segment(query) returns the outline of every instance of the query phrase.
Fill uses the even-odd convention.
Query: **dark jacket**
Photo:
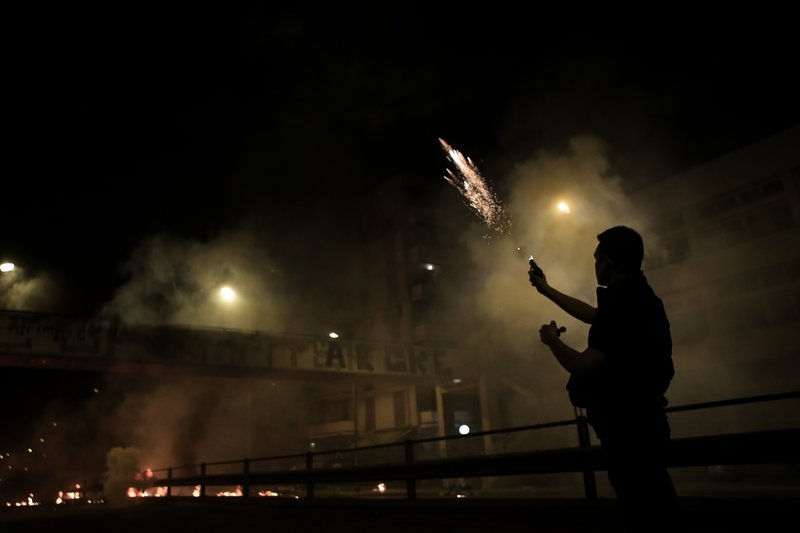
[[[587,408],[587,414],[607,416],[630,416],[631,411],[647,411],[663,408],[668,403],[665,394],[674,375],[670,326],[661,299],[656,296],[642,272],[638,272],[623,279],[607,288],[599,287],[597,291],[598,310],[589,332],[588,346],[605,354],[604,362],[591,373],[581,378],[571,377],[567,386],[572,404]]]

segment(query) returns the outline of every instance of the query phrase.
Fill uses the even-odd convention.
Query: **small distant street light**
[[[14,271],[15,267],[14,263],[10,262],[4,262],[0,264],[0,272],[9,272]]]
[[[335,339],[339,338],[339,337],[338,333],[334,332],[330,332],[329,335],[330,338]]]
[[[466,435],[470,433],[470,428],[467,424],[463,424],[459,426],[458,430],[459,434],[464,435]]]
[[[564,203],[563,201],[558,203],[557,208],[560,212],[567,214],[571,212],[569,205],[565,202]]]

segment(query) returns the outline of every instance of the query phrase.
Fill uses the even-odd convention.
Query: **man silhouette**
[[[633,229],[617,225],[596,236],[599,242],[594,253],[598,303],[596,307],[564,294],[551,287],[539,268],[530,268],[529,281],[542,294],[575,318],[591,325],[588,337],[588,348],[580,352],[564,343],[559,337],[559,329],[554,320],[540,328],[540,338],[570,375],[567,385],[570,400],[575,406],[586,408],[587,418],[599,439],[608,461],[608,476],[629,525],[634,531],[653,531],[661,529],[674,518],[677,495],[666,467],[666,454],[670,438],[670,428],[664,408],[667,404],[665,394],[674,375],[670,326],[661,300],[656,296],[641,270],[644,248],[641,236]]]

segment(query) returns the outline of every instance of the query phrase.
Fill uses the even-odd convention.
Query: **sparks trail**
[[[511,236],[511,221],[495,194],[472,161],[439,137],[440,144],[448,155],[448,159],[456,166],[457,174],[448,169],[444,178],[464,196],[470,206],[489,228],[501,235]],[[532,254],[529,258],[529,276],[532,284],[535,276],[544,277],[542,269],[536,264]],[[556,333],[556,337],[567,331],[565,327],[559,327]],[[568,206],[562,202],[563,206],[559,205],[561,211],[569,212]],[[518,247],[516,251],[521,252],[522,248]]]
[[[438,138],[444,151],[448,154],[448,159],[455,165],[456,173],[447,168],[444,178],[462,194],[473,211],[484,221],[487,226],[499,234],[510,234],[511,228],[511,222],[493,191],[472,161],[450,145],[444,139]]]

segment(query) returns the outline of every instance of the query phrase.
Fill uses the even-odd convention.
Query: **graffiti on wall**
[[[270,369],[367,374],[401,375],[436,377],[453,375],[453,367],[470,358],[461,351],[408,345],[350,341],[311,336],[267,334],[262,332],[193,327],[132,325],[116,322],[73,318],[25,312],[1,311],[0,316],[0,355],[23,356],[104,358],[110,364],[120,362],[235,366]]]

